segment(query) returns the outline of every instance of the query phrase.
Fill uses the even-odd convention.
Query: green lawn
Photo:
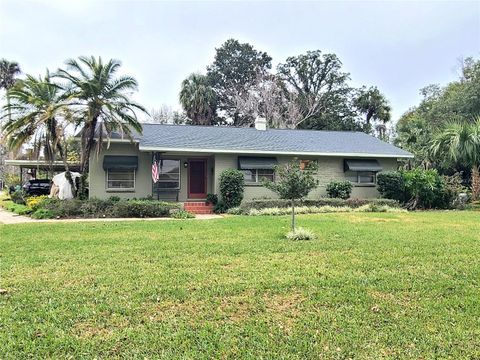
[[[205,221],[112,222],[104,223],[0,225],[0,287],[8,291],[0,296],[0,358],[50,357],[55,358],[212,358],[309,358],[313,359],[376,358],[480,358],[480,212],[420,212],[405,214],[350,213],[298,216],[298,223],[315,231],[319,239],[308,242],[295,242],[281,239],[289,224],[289,217],[236,217]]]

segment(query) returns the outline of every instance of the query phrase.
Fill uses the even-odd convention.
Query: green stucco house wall
[[[274,166],[294,160],[302,162],[317,160],[319,187],[308,196],[312,198],[326,196],[325,187],[331,180],[350,180],[354,186],[351,196],[355,198],[374,198],[379,196],[376,186],[376,176],[378,172],[397,169],[399,159],[412,157],[409,153],[364,133],[303,130],[269,130],[261,123],[254,128],[217,127],[145,124],[142,134],[134,134],[132,140],[115,133],[109,143],[105,142],[99,155],[92,153],[89,164],[89,193],[91,198],[107,198],[114,195],[123,198],[142,198],[151,197],[163,200],[186,202],[204,200],[208,193],[219,193],[219,178],[223,170],[231,168],[244,172],[246,183],[243,201],[262,198],[275,198],[276,195],[261,185],[262,178],[274,180]],[[157,165],[158,181],[154,183],[152,176],[152,166]]]

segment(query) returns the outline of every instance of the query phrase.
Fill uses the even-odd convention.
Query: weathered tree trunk
[[[471,183],[472,197],[472,201],[475,201],[480,200],[480,167],[478,166],[473,166],[472,168]]]

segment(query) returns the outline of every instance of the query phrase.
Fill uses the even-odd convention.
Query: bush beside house
[[[221,173],[220,178],[220,188],[221,200],[215,204],[215,212],[224,212],[231,208],[240,206],[244,196],[244,186],[245,186],[243,173],[241,171],[234,169],[226,169]]]
[[[397,171],[381,173],[377,175],[378,189],[382,197],[397,200],[404,206],[410,209],[438,209],[461,208],[465,206],[465,202],[459,201],[459,197],[461,193],[465,193],[467,189],[463,186],[459,175],[447,176],[442,176],[434,169],[425,170],[420,168],[411,170]]]
[[[370,204],[377,206],[401,207],[398,201],[390,199],[360,199],[352,198],[348,199],[330,198],[321,198],[319,199],[303,199],[298,202],[297,206],[318,207],[328,206],[333,207],[341,207],[358,208],[358,207]],[[289,208],[291,204],[290,200],[277,199],[258,199],[243,203],[239,208],[243,211],[248,211],[252,209],[260,210],[268,208]]]
[[[352,183],[349,181],[332,181],[326,185],[326,190],[327,193],[330,198],[348,199],[350,197],[353,187]]]
[[[106,200],[96,199],[83,200],[77,199],[64,200],[56,199],[51,199],[45,196],[25,198],[26,205],[14,203],[13,201],[4,201],[3,207],[20,215],[25,215],[29,214],[34,218],[40,219],[63,218],[128,218],[171,217],[173,213],[181,210],[181,204],[177,203],[163,202],[152,200],[121,200],[115,197]],[[175,216],[175,218],[190,218],[184,213]]]
[[[364,212],[406,212],[407,210],[398,207],[394,207],[386,205],[378,205],[371,203],[354,208],[347,206],[331,206],[327,205],[323,206],[299,206],[295,207],[294,212],[296,214],[309,214],[332,213]],[[282,208],[276,207],[264,208],[259,210],[252,208],[250,209],[234,208],[228,210],[228,214],[237,215],[264,216],[287,215],[291,213],[291,209],[284,207]]]

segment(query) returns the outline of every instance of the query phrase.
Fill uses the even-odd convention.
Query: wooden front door
[[[188,198],[193,199],[205,199],[207,194],[207,163],[206,159],[188,159]]]

